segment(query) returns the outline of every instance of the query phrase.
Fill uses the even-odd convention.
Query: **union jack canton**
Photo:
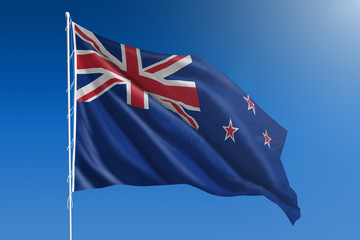
[[[266,114],[250,97],[233,82],[200,57],[188,55],[173,55],[153,53],[115,42],[100,36],[72,22],[76,62],[76,95],[74,162],[74,190],[76,191],[122,184],[138,186],[145,186],[175,184],[187,184],[212,194],[220,196],[263,195],[281,207],[293,224],[301,216],[296,194],[290,186],[280,158],[285,142],[287,131]]]
[[[101,77],[77,90],[77,102],[89,102],[96,99],[116,85],[126,84],[126,88],[127,104],[136,107],[144,109],[149,109],[148,95],[150,95],[168,109],[176,113],[189,124],[196,129],[200,128],[197,123],[184,109],[195,111],[200,111],[198,98],[195,83],[191,81],[171,80],[164,79],[192,63],[191,55],[182,56],[176,55],[172,55],[163,60],[154,63],[144,68],[142,63],[140,51],[139,49],[121,44],[120,45],[122,59],[120,60],[110,53],[93,33],[75,24],[75,31],[78,37],[92,46],[94,50],[77,50],[77,74],[88,74],[101,73]]]

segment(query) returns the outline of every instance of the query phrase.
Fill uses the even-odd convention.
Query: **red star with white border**
[[[269,149],[270,147],[270,143],[271,139],[268,134],[266,129],[265,132],[266,133],[262,133],[265,139],[265,141],[264,145],[268,145]]]
[[[244,98],[248,104],[248,110],[252,109],[255,116],[256,114],[255,109],[255,105],[250,99],[248,94],[246,99],[246,97],[244,97]]]
[[[230,137],[233,141],[234,142],[235,142],[234,135],[234,133],[239,129],[235,127],[233,127],[231,119],[230,118],[229,125],[227,126],[221,126],[225,129],[226,133],[224,141],[225,141]]]

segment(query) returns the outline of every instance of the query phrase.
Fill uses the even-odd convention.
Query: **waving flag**
[[[93,33],[73,23],[75,46],[77,82],[76,87],[76,125],[74,183],[74,191],[106,187],[111,185],[122,184],[141,186],[175,184],[188,184],[215,195],[224,196],[251,195],[263,195],[280,206],[293,224],[300,216],[296,194],[290,187],[280,159],[286,136],[286,131],[270,117],[243,91],[239,87],[204,60],[196,56],[157,54],[114,42]]]

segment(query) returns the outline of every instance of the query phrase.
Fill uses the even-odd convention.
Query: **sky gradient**
[[[283,164],[292,187],[297,193],[302,216],[293,227],[278,206],[261,196],[216,197],[186,185],[148,187],[114,186],[108,188],[75,192],[74,196],[73,222],[74,240],[81,239],[210,239],[360,239],[359,225],[360,169],[359,145],[360,127],[360,0],[248,1],[89,1],[25,1],[2,3],[2,34],[0,39],[2,48],[1,106],[0,131],[1,168],[0,181],[1,191],[0,239],[68,239],[67,182],[67,103],[65,11],[69,11],[74,22],[109,39],[142,49],[161,53],[198,55],[205,59],[234,81],[268,114],[289,131],[282,156]]]

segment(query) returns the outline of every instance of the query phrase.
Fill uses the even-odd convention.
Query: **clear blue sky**
[[[244,1],[86,1],[15,1],[1,4],[1,82],[0,155],[1,165],[0,184],[1,188],[0,239],[16,239],[59,240],[68,238],[67,185],[67,151],[66,40],[64,11],[69,11],[74,21],[103,36],[119,42],[154,52],[197,55],[204,58],[232,79],[256,101],[267,113],[289,131],[282,158],[290,183],[298,195],[302,217],[293,227],[278,206],[261,196],[255,197],[242,196],[229,198],[213,196],[189,186],[169,186],[147,187],[115,186],[109,188],[76,192],[74,196],[74,240],[111,239],[182,239],[360,239],[359,223],[360,173],[359,141],[360,130],[360,0]]]

